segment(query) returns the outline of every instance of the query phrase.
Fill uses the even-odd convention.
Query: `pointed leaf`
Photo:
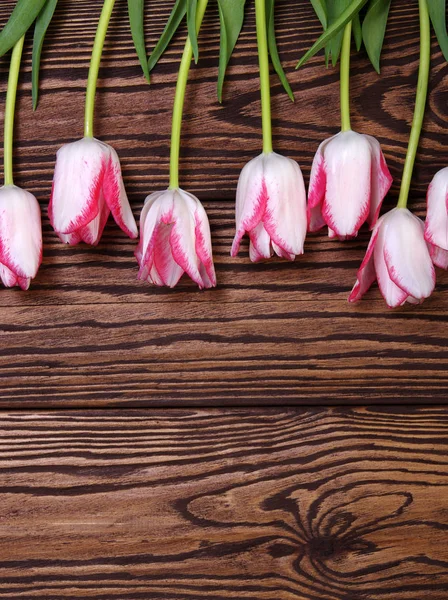
[[[326,0],[311,0],[312,5],[325,31],[328,25],[327,16],[327,9]]]
[[[330,25],[336,21],[347,7],[349,4],[350,0],[333,0],[329,3],[328,12],[328,25]],[[331,56],[333,66],[336,65],[341,51],[343,35],[343,31],[340,31],[330,40],[329,45],[329,49]]]
[[[294,95],[287,79],[281,63],[277,48],[275,32],[275,21],[274,17],[275,9],[275,0],[266,0],[266,13],[267,21],[268,45],[270,56],[275,70],[285,90],[292,101],[294,101]]]
[[[352,24],[353,32],[353,36],[355,41],[356,49],[359,51],[362,45],[362,29],[360,20],[359,13],[353,18]]]
[[[148,61],[148,68],[150,72],[153,69],[164,52],[185,15],[187,7],[186,0],[176,0],[163,32],[151,54]]]
[[[430,16],[440,47],[445,58],[448,62],[448,39],[446,23],[446,0],[427,0],[428,7]]]
[[[8,21],[0,33],[0,56],[2,56],[15,45],[16,42],[24,35],[38,15],[44,5],[46,0],[18,0],[14,8]]]
[[[195,63],[197,63],[199,50],[198,49],[198,42],[196,24],[197,0],[187,0],[187,21],[188,33],[192,46]]]
[[[147,59],[144,31],[144,0],[128,0],[128,11],[130,27],[133,41],[144,75],[149,84],[150,81],[150,77]]]
[[[32,92],[33,110],[36,110],[38,101],[39,85],[39,77],[41,54],[44,39],[49,25],[52,19],[58,0],[48,0],[37,17],[34,30],[32,60]]]
[[[341,31],[344,26],[357,14],[362,7],[366,4],[367,0],[352,0],[351,4],[343,12],[337,20],[333,22],[299,61],[296,67],[297,69],[301,66],[310,58],[326,45],[328,41],[332,39],[334,35]]]
[[[380,57],[382,49],[391,0],[373,0],[370,4],[362,26],[362,33],[364,42],[369,58],[378,74],[380,73]]]
[[[244,14],[245,0],[218,0],[219,13],[220,19],[220,50],[217,92],[219,102],[222,102],[222,92],[226,68],[240,33],[243,24]]]

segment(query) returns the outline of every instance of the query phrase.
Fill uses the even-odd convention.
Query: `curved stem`
[[[193,54],[190,38],[188,36],[184,49],[179,69],[177,81],[173,108],[170,153],[170,175],[169,188],[174,189],[179,187],[179,167],[180,145],[182,119],[186,87]],[[196,20],[196,30],[199,32],[208,2],[208,0],[199,0],[197,5]]]
[[[6,100],[4,123],[4,185],[13,185],[13,135],[15,108],[18,82],[24,39],[23,35],[16,43],[13,49],[11,59],[8,82]]]
[[[271,111],[270,85],[269,62],[267,39],[266,10],[265,0],[255,0],[256,14],[256,25],[259,65],[261,102],[262,117],[263,153],[269,153],[273,151],[272,134]]]
[[[94,107],[98,75],[101,58],[104,42],[115,0],[105,0],[103,6],[96,33],[89,70],[86,94],[84,132],[84,137],[93,137],[93,129]]]
[[[419,0],[420,24],[420,60],[416,99],[413,120],[405,163],[403,173],[399,197],[397,206],[401,208],[406,208],[408,199],[414,165],[422,128],[427,97],[430,67],[431,49],[431,45],[430,22],[427,4],[427,0]]]
[[[341,131],[351,131],[350,112],[350,88],[349,84],[350,80],[350,60],[351,44],[352,22],[350,21],[345,27],[342,43],[340,65],[340,97],[341,119]]]

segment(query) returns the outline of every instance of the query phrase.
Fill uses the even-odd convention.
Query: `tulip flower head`
[[[95,246],[99,242],[110,211],[118,225],[130,238],[136,238],[138,234],[136,225],[123,184],[119,159],[115,150],[110,146],[94,138],[84,137],[83,139],[64,145],[58,150],[51,197],[48,210],[51,224],[62,241],[72,245],[82,241]]]
[[[381,292],[389,307],[394,308],[402,305],[406,302],[418,304],[431,295],[435,285],[435,272],[424,236],[424,226],[422,221],[407,209],[397,207],[384,215],[379,219],[373,231],[366,255],[358,272],[357,281],[349,297],[349,302],[356,302],[365,294],[376,279]]]
[[[185,272],[203,289],[216,286],[216,277],[213,263],[210,228],[206,213],[201,203],[196,197],[179,188],[153,193],[146,198],[140,218],[140,241],[135,253],[140,268],[138,278],[160,286],[174,287]]]
[[[5,286],[10,287],[17,285],[24,290],[28,289],[30,282],[36,275],[42,260],[42,236],[40,208],[37,199],[30,193],[14,185],[6,185],[0,188],[0,276]]]
[[[327,225],[330,237],[338,237],[343,239],[356,236],[361,226],[366,221],[371,229],[377,221],[383,200],[391,185],[392,179],[378,141],[372,137],[349,130],[341,132],[325,141],[320,145],[313,162],[308,195],[308,209],[309,229],[312,233]]]
[[[432,258],[435,265],[444,269],[448,269],[448,167],[445,168],[436,173],[428,189],[427,198],[427,213],[425,225],[425,238],[429,245]]]
[[[306,192],[300,167],[295,161],[274,152],[263,153],[246,164],[240,175],[236,196],[236,234],[232,245],[231,256],[237,256],[241,241],[247,231],[250,239],[250,259],[254,262],[271,257],[274,253],[283,258],[294,260],[296,255],[303,254],[303,249],[307,226],[306,203]]]

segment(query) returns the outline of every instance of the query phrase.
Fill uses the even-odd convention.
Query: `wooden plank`
[[[442,600],[448,590],[447,514],[448,482],[448,409],[429,408],[254,410],[40,412],[1,413],[0,445],[0,598],[35,598],[168,599],[172,600],[241,598],[257,600],[350,600],[359,599]]]
[[[54,306],[31,309],[27,307],[3,308],[0,317],[2,337],[0,407],[34,407],[157,406],[264,405],[394,403],[446,403],[448,384],[447,318],[431,307],[431,303],[415,312],[411,307],[399,313],[385,312],[381,299],[360,309],[348,305],[343,299],[326,301],[322,307],[308,294],[296,303],[289,300],[219,302],[220,292],[210,292],[209,301],[158,303],[156,297],[149,303]]]

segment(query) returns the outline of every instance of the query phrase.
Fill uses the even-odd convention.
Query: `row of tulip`
[[[418,92],[413,126],[398,207],[379,218],[382,203],[393,181],[378,141],[370,136],[354,132],[350,127],[348,74],[351,40],[351,24],[346,25],[341,53],[341,132],[321,144],[314,158],[307,197],[301,169],[296,162],[273,151],[271,127],[265,0],[256,0],[256,8],[262,102],[263,152],[244,167],[239,178],[236,196],[236,232],[231,251],[232,256],[237,256],[243,236],[248,233],[250,259],[255,262],[277,256],[290,260],[303,253],[306,234],[327,226],[330,237],[345,239],[355,236],[365,222],[374,230],[349,301],[358,301],[376,279],[388,306],[395,307],[407,302],[418,303],[431,294],[435,284],[434,265],[448,269],[448,167],[439,172],[429,187],[426,225],[406,208],[410,182],[426,99],[429,70],[429,21],[426,0],[419,0],[422,42]],[[98,243],[110,213],[120,228],[131,238],[138,238],[138,231],[123,183],[119,159],[114,149],[93,136],[93,107],[100,56],[114,0],[106,0],[98,28],[88,81],[84,138],[63,146],[57,154],[53,185],[48,211],[51,224],[63,242],[73,245],[82,241],[93,246]],[[139,278],[157,285],[175,286],[185,272],[201,289],[216,286],[210,229],[206,212],[197,198],[179,187],[179,145],[184,93],[193,53],[191,41],[187,38],[178,78],[174,105],[169,189],[151,194],[146,198],[140,218],[140,239],[135,252],[139,267]],[[42,257],[42,238],[39,204],[33,195],[14,186],[12,176],[12,123],[18,72],[24,38],[13,47],[5,117],[5,185],[0,190],[0,275],[5,285],[27,289],[37,273]],[[200,27],[208,0],[198,0],[196,27]]]

